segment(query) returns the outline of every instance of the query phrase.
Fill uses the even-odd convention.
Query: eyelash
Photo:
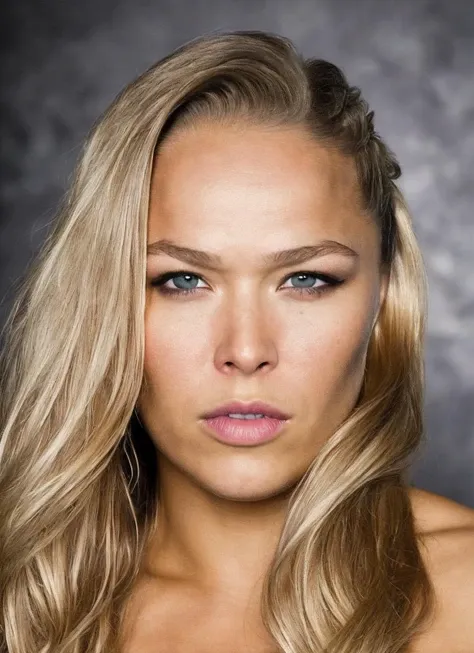
[[[202,288],[188,289],[175,289],[167,288],[163,285],[170,279],[181,276],[189,276],[204,280],[200,276],[188,271],[176,270],[162,274],[151,281],[152,287],[158,287],[161,294],[174,297],[193,294],[202,290]],[[318,288],[290,288],[301,295],[320,295],[343,283],[344,280],[328,275],[318,273],[314,271],[300,271],[289,275],[283,280],[283,283],[295,276],[305,275],[315,277],[326,282],[326,285]]]

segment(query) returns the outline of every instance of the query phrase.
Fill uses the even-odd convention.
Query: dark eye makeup
[[[174,270],[162,274],[151,280],[151,285],[156,288],[160,294],[177,298],[186,295],[196,294],[205,289],[201,288],[171,288],[165,285],[170,279],[190,277],[203,280],[201,276],[185,270]],[[304,270],[289,275],[283,279],[283,283],[294,277],[304,276],[311,278],[320,279],[325,282],[325,285],[317,287],[290,287],[289,289],[300,295],[321,295],[344,283],[343,279],[337,278],[331,275],[323,274],[313,271]],[[184,283],[190,283],[189,280]]]

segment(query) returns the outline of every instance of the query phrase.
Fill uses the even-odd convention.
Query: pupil
[[[307,282],[307,285],[311,286],[313,281],[312,280],[313,275],[301,274],[300,275],[296,275],[300,280],[303,279],[303,282]]]
[[[174,281],[176,286],[177,285],[179,288],[179,282],[176,282],[176,278],[177,279],[185,279],[185,284],[187,283],[191,283],[189,280],[194,278],[196,282],[197,280],[197,278],[192,275],[180,275],[176,277]],[[185,289],[188,289],[186,286],[185,287]]]
[[[193,275],[186,275],[182,274],[175,277],[174,280],[175,285],[180,286],[180,281],[176,282],[176,279],[184,279],[184,288],[189,290],[189,287],[186,287],[186,284],[191,284],[191,287],[196,287],[192,285],[193,278],[196,284],[198,278]],[[314,275],[304,274],[300,274],[298,275],[294,275],[294,277],[297,277],[299,281],[308,286],[312,286]]]

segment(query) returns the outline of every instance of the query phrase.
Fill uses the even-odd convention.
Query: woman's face
[[[201,124],[193,129],[174,133],[160,148],[152,178],[147,243],[165,240],[184,248],[201,250],[221,258],[221,268],[213,269],[179,260],[166,253],[147,256],[147,300],[145,322],[145,379],[136,408],[166,467],[217,497],[246,501],[270,498],[291,488],[298,482],[320,449],[353,407],[360,391],[369,339],[385,289],[385,279],[379,273],[379,234],[373,219],[363,214],[358,195],[354,161],[313,141],[306,132],[299,128],[275,129],[237,124],[231,127]],[[258,400],[274,405],[292,416],[275,440],[256,446],[233,446],[216,440],[200,419],[202,415],[232,400],[246,402]],[[335,241],[355,251],[355,256],[333,253],[284,267],[266,264],[263,257],[277,251],[315,245],[325,240]],[[173,270],[177,275],[160,287],[151,285],[154,279]],[[343,280],[343,284],[331,286],[319,274]],[[325,289],[319,294],[301,291],[307,287]],[[183,294],[165,294],[170,289]],[[186,296],[184,289],[196,289]]]

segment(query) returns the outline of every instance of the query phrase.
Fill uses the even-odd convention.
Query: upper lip
[[[236,413],[247,414],[251,413],[256,414],[263,414],[266,416],[282,420],[290,419],[290,416],[272,405],[259,401],[255,401],[248,403],[234,401],[225,404],[203,415],[203,419]]]

